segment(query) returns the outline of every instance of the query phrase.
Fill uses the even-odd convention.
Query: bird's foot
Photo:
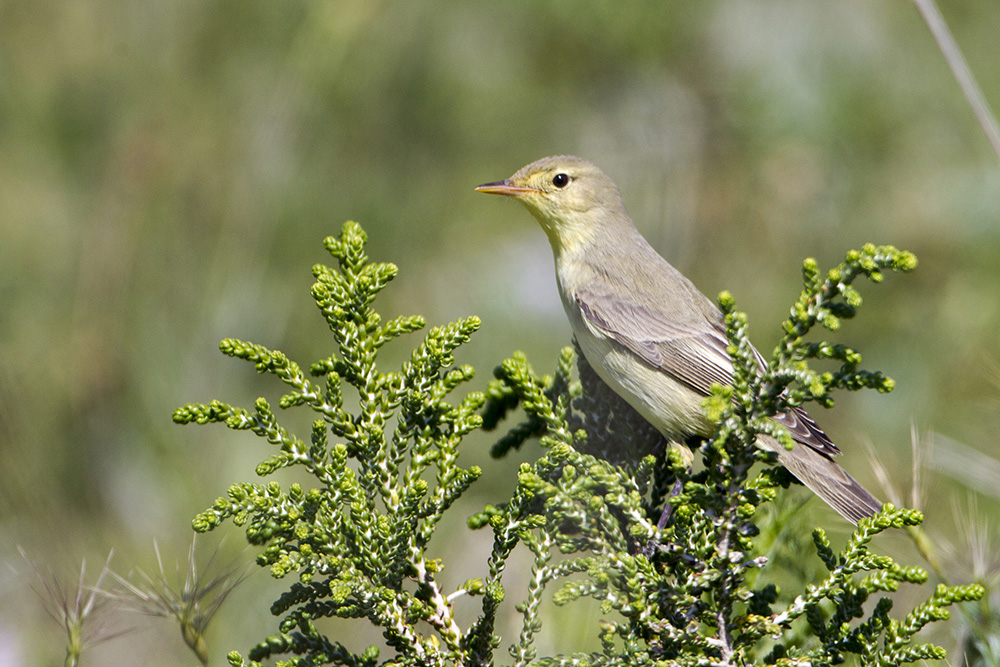
[[[657,524],[657,535],[661,532],[668,523],[672,514],[673,508],[668,499],[679,494],[683,488],[680,480],[676,480],[668,496],[668,498]],[[647,557],[650,557],[654,551],[660,548],[659,538],[655,537],[638,551]]]

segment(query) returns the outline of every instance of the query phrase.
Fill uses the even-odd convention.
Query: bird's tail
[[[856,524],[861,518],[870,517],[881,510],[882,504],[842,468],[827,456],[802,443],[797,443],[793,450],[786,449],[773,439],[767,438],[770,442],[759,442],[763,449],[776,452],[780,463],[794,476],[846,519]],[[765,437],[759,439],[764,441]]]

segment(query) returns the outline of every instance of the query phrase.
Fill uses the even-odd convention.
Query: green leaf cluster
[[[535,555],[531,583],[521,609],[524,625],[518,642],[509,648],[516,664],[572,665],[837,664],[853,653],[861,664],[897,665],[943,655],[943,648],[916,641],[916,633],[931,621],[948,618],[947,606],[983,596],[981,586],[939,586],[931,597],[900,620],[890,618],[891,597],[865,605],[875,595],[896,590],[900,583],[924,584],[926,573],[869,551],[869,543],[880,531],[919,525],[921,513],[886,505],[877,517],[863,520],[840,554],[834,552],[822,529],[814,532],[814,551],[829,573],[824,580],[800,582],[804,592],[784,595],[771,580],[767,552],[758,542],[761,524],[768,521],[766,507],[793,479],[753,443],[761,432],[791,444],[790,437],[770,417],[809,400],[831,405],[830,393],[837,389],[892,389],[891,379],[860,368],[860,354],[844,346],[803,340],[817,323],[835,331],[840,321],[853,316],[861,300],[851,281],[862,275],[878,282],[885,270],[908,271],[916,265],[912,255],[888,246],[864,246],[821,280],[814,261],[804,263],[805,288],[784,326],[785,336],[765,367],[748,340],[746,316],[735,309],[731,294],[721,296],[735,369],[733,387],[717,387],[705,409],[719,424],[713,436],[699,445],[702,468],[692,472],[675,449],[666,456],[647,456],[634,466],[618,467],[586,453],[592,439],[606,436],[594,428],[572,429],[573,403],[582,390],[571,381],[573,350],[563,350],[555,376],[538,376],[522,356],[516,355],[498,367],[486,409],[489,426],[520,403],[528,418],[502,438],[496,451],[502,453],[537,434],[548,451],[533,465],[523,464],[512,501],[474,518],[474,526],[490,524],[495,536],[494,564],[501,565],[519,540]],[[605,615],[598,630],[602,652],[539,657],[533,641],[541,626],[540,601],[551,584],[558,605],[588,597],[598,600]],[[816,373],[807,366],[810,359],[832,359],[841,362],[836,373]],[[602,391],[581,359],[584,394]],[[658,509],[671,485],[669,520]]]
[[[255,471],[264,478],[289,467],[306,472],[310,483],[240,483],[193,520],[196,531],[210,531],[228,520],[243,528],[249,543],[260,548],[258,562],[276,578],[296,577],[271,608],[280,619],[277,631],[243,654],[230,653],[231,665],[256,665],[276,657],[278,666],[493,665],[502,639],[496,633],[497,620],[509,596],[502,579],[516,548],[527,549],[533,564],[528,586],[514,607],[522,617],[521,634],[507,647],[514,665],[637,665],[838,664],[853,654],[861,664],[892,666],[943,655],[942,649],[915,637],[926,624],[947,618],[951,605],[983,596],[981,586],[943,586],[901,619],[891,618],[891,594],[901,583],[924,584],[928,575],[869,549],[879,532],[920,524],[920,512],[885,506],[878,516],[864,521],[839,553],[818,528],[810,546],[825,573],[782,591],[772,575],[777,544],[800,548],[808,531],[790,539],[778,539],[772,502],[794,479],[753,443],[761,432],[787,442],[790,438],[770,417],[809,400],[830,406],[835,389],[892,389],[891,379],[860,368],[860,354],[843,346],[804,339],[818,323],[832,330],[854,313],[862,300],[851,283],[860,275],[878,281],[884,272],[913,269],[913,256],[890,247],[865,246],[821,280],[814,261],[805,262],[805,288],[784,326],[785,336],[765,365],[746,339],[746,319],[728,294],[721,297],[735,370],[732,387],[717,387],[704,406],[718,426],[711,439],[689,443],[701,457],[695,468],[607,387],[571,347],[562,351],[554,375],[539,375],[520,353],[500,364],[486,392],[449,399],[459,386],[473,377],[473,368],[455,364],[454,353],[481,324],[474,316],[430,331],[397,371],[381,371],[376,362],[382,345],[426,326],[420,316],[383,320],[371,304],[397,273],[395,265],[369,261],[361,227],[351,222],[325,244],[338,266],[315,266],[312,294],[333,335],[335,353],[310,365],[308,373],[281,352],[227,338],[220,349],[278,378],[290,389],[278,402],[280,409],[309,407],[316,415],[310,434],[302,439],[284,427],[269,402],[261,397],[250,411],[217,401],[183,406],[173,413],[177,423],[217,423],[256,434],[274,447]],[[518,406],[527,418],[500,438],[492,452],[499,457],[538,436],[545,451],[538,461],[521,463],[513,496],[469,518],[470,527],[491,529],[494,544],[482,577],[445,592],[438,576],[445,563],[428,555],[428,544],[445,514],[482,472],[457,464],[462,437],[481,427],[495,428]],[[537,639],[547,594],[560,606],[595,599],[604,613],[596,631],[600,651],[540,656]],[[380,628],[392,655],[381,656],[378,646],[352,647],[323,633],[318,622],[327,617],[363,618]],[[481,595],[482,611],[471,623],[456,616],[452,600],[463,594]],[[840,362],[836,372],[816,373],[808,365],[815,358]]]
[[[244,529],[248,543],[262,547],[258,560],[277,579],[294,573],[298,580],[272,605],[272,613],[282,616],[279,631],[249,651],[252,662],[285,653],[299,656],[284,664],[378,665],[378,649],[374,645],[357,653],[320,633],[315,622],[325,617],[366,618],[379,627],[395,654],[392,663],[423,665],[459,662],[466,639],[454,619],[449,597],[436,579],[443,564],[427,555],[427,545],[444,513],[481,474],[481,469],[458,466],[458,447],[464,436],[481,425],[482,393],[473,392],[456,402],[447,401],[456,388],[473,377],[472,367],[455,365],[454,352],[481,324],[475,316],[431,330],[398,371],[380,371],[375,361],[381,347],[395,338],[425,327],[422,317],[400,317],[385,322],[371,306],[376,296],[398,273],[394,264],[370,262],[364,250],[367,238],[359,225],[348,221],[338,238],[327,238],[324,245],[338,263],[337,268],[315,265],[312,295],[332,332],[337,352],[311,365],[308,374],[282,353],[256,344],[227,338],[219,346],[225,354],[254,363],[258,372],[273,374],[290,388],[278,403],[281,408],[306,406],[318,415],[306,440],[284,429],[268,401],[260,397],[251,411],[220,402],[185,405],[173,414],[175,423],[223,423],[231,429],[250,431],[276,448],[256,469],[262,478],[285,468],[299,467],[309,474],[313,487],[294,483],[285,488],[278,482],[237,484],[192,522],[197,532],[212,530],[228,519]],[[352,387],[358,398],[357,412],[347,410],[344,387]],[[466,583],[465,592],[478,592],[476,581]],[[242,664],[243,656],[232,655],[233,664]]]

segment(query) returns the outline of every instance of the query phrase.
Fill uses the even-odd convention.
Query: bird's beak
[[[508,179],[503,181],[483,184],[476,187],[475,190],[482,193],[514,196],[518,196],[540,192],[536,189],[517,185]]]

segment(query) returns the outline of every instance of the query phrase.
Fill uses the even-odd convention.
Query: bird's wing
[[[797,407],[790,411],[774,416],[773,419],[782,425],[791,435],[794,440],[805,444],[828,457],[839,455],[841,451],[812,419],[804,409]]]
[[[634,301],[629,301],[582,289],[576,295],[576,301],[585,323],[595,333],[612,339],[628,349],[653,368],[660,370],[702,395],[709,395],[712,383],[731,385],[733,368],[728,349],[729,341],[721,315],[717,321],[703,319],[699,321],[670,320],[665,314]],[[773,418],[789,431],[794,440],[805,444],[828,457],[841,452],[803,409],[798,407]],[[764,366],[763,357],[754,349],[761,371]]]
[[[722,324],[707,327],[704,319],[698,325],[670,318],[640,303],[582,289],[575,295],[577,305],[585,323],[595,334],[612,339],[629,350],[653,368],[661,370],[701,395],[709,395],[712,382],[727,385],[732,384],[732,362],[727,351],[728,340]]]

